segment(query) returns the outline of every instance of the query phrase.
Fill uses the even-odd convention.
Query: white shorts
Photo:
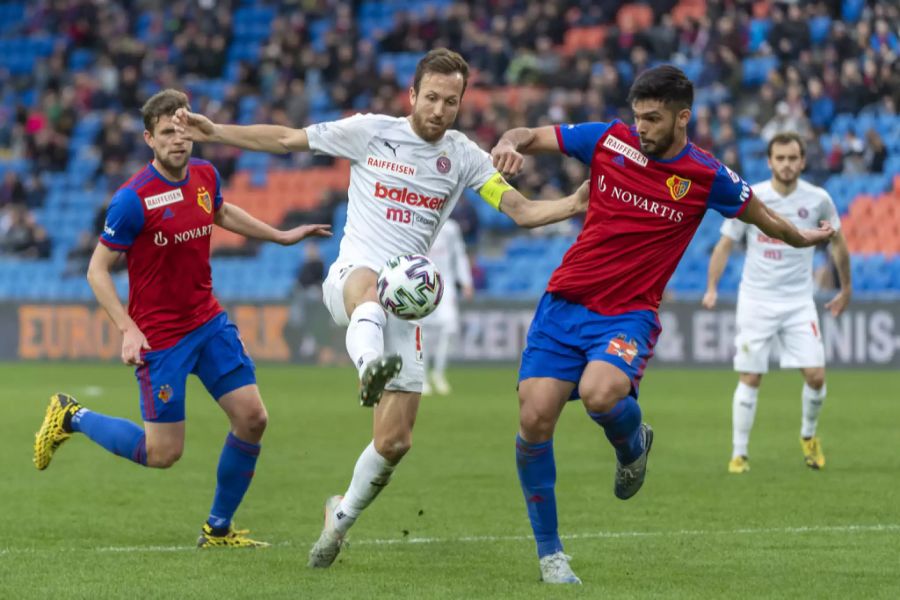
[[[419,321],[401,320],[388,313],[384,334],[385,354],[398,354],[402,357],[403,365],[399,374],[385,386],[386,390],[417,392],[421,393],[424,379],[423,346],[423,337]],[[349,325],[350,319],[346,312],[343,294],[344,285],[350,273],[359,268],[371,268],[364,265],[356,265],[344,262],[335,262],[330,268],[327,276],[322,285],[324,303],[336,324],[345,327]]]
[[[739,297],[737,307],[734,367],[735,371],[747,373],[767,373],[771,350],[778,349],[781,368],[812,368],[825,366],[825,355],[817,311],[811,299],[796,303],[776,303]]]

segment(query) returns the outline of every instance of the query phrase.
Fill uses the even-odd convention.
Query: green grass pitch
[[[320,532],[322,500],[345,489],[356,457],[370,438],[370,413],[357,405],[354,373],[350,369],[266,366],[257,372],[271,419],[254,481],[236,522],[275,546],[264,550],[198,551],[191,548],[211,502],[217,458],[226,432],[226,419],[194,379],[189,384],[186,452],[180,463],[168,471],[148,471],[111,455],[79,436],[66,443],[45,473],[31,465],[31,442],[52,391],[69,391],[94,410],[139,419],[135,381],[130,369],[118,365],[0,364],[2,382],[0,456],[0,598],[613,598],[897,598],[900,552],[900,455],[897,451],[897,374],[888,372],[831,372],[820,430],[828,463],[821,473],[805,468],[798,443],[801,380],[797,372],[774,373],[764,379],[751,447],[751,473],[737,477],[726,472],[731,437],[730,410],[735,374],[724,371],[648,370],[640,396],[645,418],[657,431],[646,483],[636,498],[623,503],[612,496],[614,456],[601,431],[574,402],[565,411],[555,438],[561,530],[574,569],[585,582],[580,588],[551,589],[538,583],[537,561],[515,469],[513,441],[516,428],[515,367],[453,369],[454,395],[423,400],[412,449],[388,488],[352,529],[349,546],[330,570],[312,572],[305,566],[308,549]]]

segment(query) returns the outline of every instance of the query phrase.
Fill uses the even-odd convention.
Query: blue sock
[[[250,485],[261,446],[243,441],[230,432],[226,438],[225,444],[221,454],[217,472],[217,485],[213,502],[208,521],[209,525],[215,529],[223,529],[228,528],[237,509]]]
[[[559,538],[555,493],[556,473],[552,439],[546,442],[533,444],[527,442],[517,435],[516,440],[516,458],[519,478],[525,499],[529,518],[537,545],[538,556],[541,557],[562,551],[563,547]]]
[[[588,413],[593,420],[603,427],[607,438],[614,447],[619,464],[627,465],[637,459],[643,451],[640,429],[642,415],[640,407],[633,395],[619,401],[613,409],[605,413]]]
[[[80,432],[115,455],[127,458],[136,463],[146,466],[147,461],[146,448],[146,437],[143,428],[128,420],[109,416],[82,408],[72,416],[71,424],[73,431]]]

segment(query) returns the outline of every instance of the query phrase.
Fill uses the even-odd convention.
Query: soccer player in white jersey
[[[825,457],[816,431],[819,415],[826,396],[824,349],[817,311],[813,299],[813,248],[794,248],[763,234],[757,227],[735,220],[727,220],[721,227],[722,235],[711,256],[708,272],[708,286],[701,304],[709,310],[716,305],[717,286],[735,242],[746,244],[746,257],[737,302],[734,368],[739,374],[739,381],[733,397],[733,453],[727,469],[732,473],[749,472],[748,445],[756,411],[758,392],[763,374],[767,373],[770,351],[776,344],[780,352],[780,368],[798,368],[803,375],[801,436],[800,441],[806,465],[814,470],[825,467]],[[770,208],[799,228],[815,227],[822,221],[828,221],[836,231],[830,247],[839,275],[841,291],[825,305],[834,317],[840,315],[849,303],[851,296],[851,275],[848,249],[840,230],[840,221],[832,200],[825,190],[799,178],[805,164],[805,145],[796,133],[780,133],[768,143],[768,163],[772,173],[772,179],[752,186],[754,194]]]
[[[455,220],[449,219],[438,234],[433,244],[429,255],[444,279],[445,284],[443,298],[435,311],[422,321],[425,343],[425,380],[422,394],[429,395],[433,391],[441,395],[450,394],[451,388],[446,378],[446,369],[451,338],[458,334],[460,317],[459,312],[457,286],[461,289],[464,299],[471,299],[474,294],[471,269],[460,228]]]
[[[310,552],[310,567],[328,567],[334,562],[350,526],[387,484],[397,464],[409,450],[424,377],[419,324],[388,316],[378,302],[376,287],[377,272],[391,257],[410,253],[427,254],[434,239],[466,187],[475,189],[484,200],[526,228],[564,220],[587,209],[588,187],[585,182],[576,193],[558,200],[529,201],[507,183],[493,167],[490,156],[462,133],[452,130],[468,80],[468,65],[460,55],[447,49],[434,49],[419,61],[409,93],[412,114],[399,118],[371,113],[298,129],[269,125],[236,126],[215,124],[204,116],[180,110],[174,120],[176,130],[190,140],[224,143],[250,150],[278,153],[311,151],[351,160],[348,215],[337,261],[332,265],[323,285],[324,301],[336,323],[347,326],[346,347],[360,377],[362,405],[374,406],[373,440],[361,454],[345,496],[332,496],[325,503],[325,523],[321,536]]]

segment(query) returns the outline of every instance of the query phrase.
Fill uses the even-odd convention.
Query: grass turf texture
[[[0,506],[0,598],[502,598],[521,597],[712,598],[895,598],[900,532],[900,456],[891,445],[900,416],[894,372],[831,372],[820,430],[828,463],[823,472],[805,468],[798,442],[801,380],[797,372],[775,373],[764,378],[751,446],[751,473],[728,475],[734,374],[724,371],[649,371],[642,387],[641,405],[657,434],[643,491],[626,503],[612,497],[614,455],[601,431],[575,402],[565,410],[555,439],[561,533],[583,587],[560,589],[539,585],[537,562],[515,469],[514,440],[516,425],[515,368],[453,369],[450,374],[454,395],[423,399],[412,449],[391,484],[351,531],[351,544],[330,570],[313,571],[305,567],[308,549],[319,534],[323,499],[346,488],[356,457],[370,438],[370,411],[357,406],[355,377],[351,369],[263,367],[257,373],[271,417],[255,479],[236,521],[276,547],[262,550],[198,551],[191,548],[211,502],[218,456],[226,433],[226,419],[194,378],[189,383],[186,451],[179,464],[167,471],[148,470],[111,455],[79,435],[64,444],[45,473],[36,471],[30,463],[32,440],[51,392],[67,390],[92,409],[138,420],[135,380],[129,369],[115,365],[0,364],[3,383]]]

